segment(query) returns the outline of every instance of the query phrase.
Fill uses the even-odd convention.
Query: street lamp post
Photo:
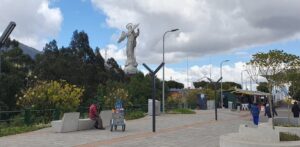
[[[221,104],[221,108],[223,108],[223,98],[222,85],[222,80],[221,78],[220,85],[220,94]],[[225,60],[221,62],[220,65],[220,76],[222,79],[222,66],[224,62],[227,62],[231,60]]]
[[[173,30],[169,30],[164,33],[163,38],[163,78],[162,93],[162,100],[163,108],[162,106],[163,110],[163,113],[165,113],[165,54],[164,56],[165,52],[164,45],[165,39],[165,35],[170,32],[174,32],[180,30],[178,29],[171,29]]]

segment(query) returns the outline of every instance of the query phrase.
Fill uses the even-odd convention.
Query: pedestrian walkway
[[[33,132],[10,136],[2,137],[0,139],[0,146],[7,147],[67,147],[71,146],[82,147],[94,147],[102,146],[107,147],[111,146],[134,147],[141,146],[145,147],[150,146],[158,146],[165,147],[182,146],[191,147],[195,146],[200,147],[219,147],[219,138],[221,135],[233,132],[237,132],[240,124],[251,124],[249,112],[234,112],[223,109],[218,110],[218,121],[214,121],[214,111],[212,110],[199,111],[195,114],[167,114],[158,116],[156,121],[157,131],[156,133],[152,133],[152,117],[148,116],[135,120],[127,121],[126,132],[118,131],[110,132],[109,128],[103,131],[101,130],[89,130],[66,133],[52,133],[51,128],[47,128]]]

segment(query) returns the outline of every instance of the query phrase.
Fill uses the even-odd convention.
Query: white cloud
[[[56,36],[60,30],[61,24],[63,20],[63,17],[59,8],[53,8],[49,6],[50,4],[49,0],[2,0],[0,7],[0,32],[3,32],[6,27],[10,21],[14,21],[17,25],[13,32],[12,31],[11,37],[16,39],[25,44],[33,47],[37,49],[41,50],[50,37],[51,38]]]
[[[121,30],[125,30],[125,25],[130,22],[135,23],[140,23],[140,34],[136,51],[137,55],[137,60],[142,60],[149,63],[158,63],[162,53],[162,37],[165,31],[176,28],[180,28],[180,32],[173,32],[166,35],[165,41],[166,61],[170,63],[180,61],[185,56],[196,57],[214,54],[220,54],[242,48],[258,45],[266,44],[278,41],[287,40],[292,38],[299,37],[300,27],[300,18],[298,15],[300,12],[300,1],[294,0],[285,1],[279,0],[273,0],[272,2],[259,0],[253,1],[236,0],[232,1],[206,0],[149,0],[145,1],[137,0],[92,0],[93,5],[101,11],[107,16],[106,21],[108,26]]]
[[[172,80],[170,79],[183,83],[187,88],[189,84],[189,87],[193,87],[193,82],[197,81],[201,81],[204,80],[208,82],[207,77],[212,79],[214,81],[218,80],[220,77],[220,67],[210,65],[196,66],[190,66],[188,70],[188,75],[187,73],[187,69],[185,68],[179,69],[175,69],[167,67],[165,69],[165,80]],[[223,82],[234,82],[236,83],[241,84],[241,71],[242,71],[245,70],[245,64],[244,62],[238,62],[233,65],[234,66],[224,65],[222,68],[222,72]],[[246,71],[244,71],[243,74],[243,86],[244,90],[247,87],[250,91],[250,85],[252,85],[252,90],[255,90],[257,85],[254,81],[251,82],[249,76]],[[160,70],[157,74],[158,78],[162,79],[162,70]],[[258,82],[265,81],[262,77],[259,77]],[[147,71],[145,70],[141,70],[145,73],[147,73]],[[189,83],[187,83],[187,76],[188,78]]]
[[[118,49],[118,47],[112,44],[107,45],[105,48],[100,49],[100,52],[104,59],[106,55],[107,60],[109,58],[114,58],[118,63],[123,60],[123,61],[126,60],[125,49]]]

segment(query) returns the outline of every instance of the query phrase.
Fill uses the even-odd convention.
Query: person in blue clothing
[[[252,115],[253,119],[253,123],[256,125],[258,125],[259,119],[259,115],[260,111],[258,107],[257,103],[254,103],[251,107],[250,111]]]

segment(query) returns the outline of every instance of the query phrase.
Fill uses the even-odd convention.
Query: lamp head
[[[180,30],[178,29],[172,29],[171,32],[174,32]]]

